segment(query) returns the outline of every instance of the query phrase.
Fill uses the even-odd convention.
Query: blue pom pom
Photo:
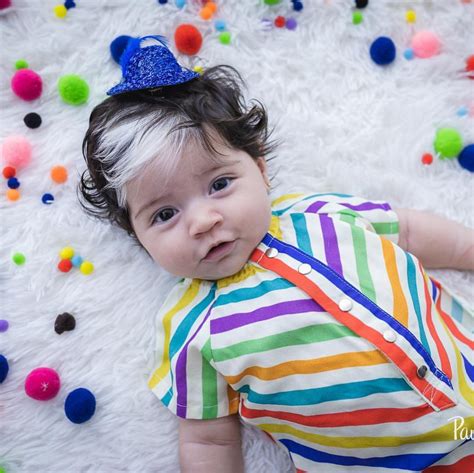
[[[65,403],[65,413],[68,419],[72,422],[78,424],[85,422],[91,418],[95,414],[96,402],[94,395],[88,390],[84,388],[78,388],[68,394]]]
[[[83,261],[82,257],[78,255],[74,255],[71,259],[71,261],[74,267],[80,267]]]
[[[221,32],[226,30],[226,23],[224,20],[220,19],[219,19],[215,21],[214,24],[216,30]]]
[[[180,9],[184,7],[186,3],[186,0],[175,0],[175,3],[176,7],[180,8]]]
[[[461,152],[458,157],[459,164],[465,169],[466,169],[471,172],[474,172],[474,144],[469,144],[471,145],[466,146]]]
[[[9,367],[7,359],[2,355],[0,353],[0,383],[4,383],[2,382],[6,379],[9,369]]]
[[[396,54],[396,50],[395,45],[391,39],[383,36],[376,39],[372,44],[370,48],[370,55],[372,59],[376,64],[381,65],[386,65],[391,63],[395,58]]]
[[[7,184],[10,189],[17,189],[19,186],[20,188],[20,183],[16,177],[13,177],[8,179]]]
[[[125,35],[121,35],[116,38],[111,42],[110,47],[110,51],[113,58],[116,63],[120,64],[120,60],[121,56],[126,48],[129,40],[132,39],[130,36]]]
[[[407,48],[404,52],[403,54],[406,60],[412,60],[414,57],[414,52],[412,48]]]
[[[47,205],[52,204],[54,200],[54,196],[53,195],[49,193],[44,193],[42,197],[42,203]]]
[[[293,2],[293,9],[296,11],[301,11],[303,9],[303,5],[301,1],[297,1]]]

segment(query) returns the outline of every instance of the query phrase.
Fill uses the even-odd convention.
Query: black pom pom
[[[365,8],[368,4],[368,0],[355,0],[356,7],[359,8]]]
[[[54,330],[55,328],[56,333],[61,334],[65,331],[70,331],[74,329],[76,324],[75,319],[72,315],[66,312],[57,316],[55,323]]]
[[[26,126],[33,129],[37,128],[41,125],[42,121],[41,117],[37,113],[31,112],[33,113],[28,113],[24,118],[24,122]]]

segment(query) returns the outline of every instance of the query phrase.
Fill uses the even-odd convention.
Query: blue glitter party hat
[[[187,82],[199,76],[199,74],[183,67],[179,65],[176,59],[172,53],[168,48],[164,37],[151,35],[138,38],[131,39],[121,57],[120,62],[122,69],[122,78],[121,82],[107,91],[107,95],[115,95],[127,92],[160,87],[171,86]],[[141,47],[142,41],[149,38],[157,40],[160,44]]]

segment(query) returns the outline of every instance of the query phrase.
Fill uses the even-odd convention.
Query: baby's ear
[[[264,157],[258,157],[256,161],[257,165],[259,168],[262,174],[263,178],[268,190],[270,189],[270,183],[267,170],[267,164]]]

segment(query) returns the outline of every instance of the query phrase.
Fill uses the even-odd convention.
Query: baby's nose
[[[190,219],[190,227],[189,229],[191,236],[196,236],[210,231],[215,226],[223,221],[223,217],[221,213],[214,208],[208,205],[200,205],[199,207],[195,207],[191,212]]]

